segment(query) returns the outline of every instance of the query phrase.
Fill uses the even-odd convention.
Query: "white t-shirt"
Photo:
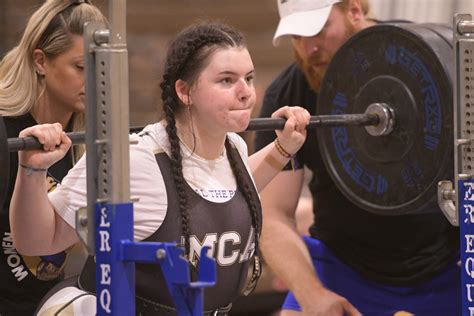
[[[154,155],[159,152],[165,151],[170,156],[170,147],[167,134],[164,126],[161,122],[146,126],[142,132],[130,136],[132,141],[138,141],[138,144],[130,144],[130,190],[132,198],[138,198],[138,202],[134,202],[134,239],[138,241],[147,238],[159,228],[165,218],[167,210],[167,196],[164,181]],[[204,198],[217,203],[229,201],[235,193],[237,184],[228,161],[226,152],[216,160],[207,160],[194,154],[181,143],[182,154],[183,174],[186,181],[194,190]],[[69,172],[60,185],[53,191],[49,195],[50,200],[58,214],[71,226],[75,228],[75,213],[81,208],[87,206],[86,179],[86,160],[84,155]],[[236,147],[249,173],[248,154],[246,143],[240,136],[234,133],[229,133],[228,138]]]

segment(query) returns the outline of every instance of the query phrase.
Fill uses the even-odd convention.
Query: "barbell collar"
[[[395,126],[395,112],[391,107],[384,103],[373,103],[368,106],[365,113],[375,115],[379,118],[379,122],[377,124],[373,124],[365,126],[366,131],[373,136],[382,136],[390,134],[393,130]]]

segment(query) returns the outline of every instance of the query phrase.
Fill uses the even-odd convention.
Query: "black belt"
[[[136,296],[136,314],[139,316],[147,316],[151,315],[168,316],[177,316],[177,312],[175,308],[169,307],[155,302],[142,297]],[[208,311],[203,311],[203,316],[227,316],[230,310],[231,310],[232,304],[214,310]]]

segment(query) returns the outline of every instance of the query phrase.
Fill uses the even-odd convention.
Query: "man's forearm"
[[[292,222],[286,220],[267,218],[264,221],[261,242],[262,251],[266,262],[277,276],[288,286],[302,305],[315,299],[314,294],[323,287],[314,270],[309,253],[305,244],[301,237],[297,232]]]

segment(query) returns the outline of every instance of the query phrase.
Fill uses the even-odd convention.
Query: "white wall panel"
[[[420,23],[424,22],[445,23],[452,23],[452,18],[455,12],[458,13],[469,13],[474,15],[474,0],[369,0],[372,6],[372,10],[377,18],[381,20],[398,19],[405,19]]]

